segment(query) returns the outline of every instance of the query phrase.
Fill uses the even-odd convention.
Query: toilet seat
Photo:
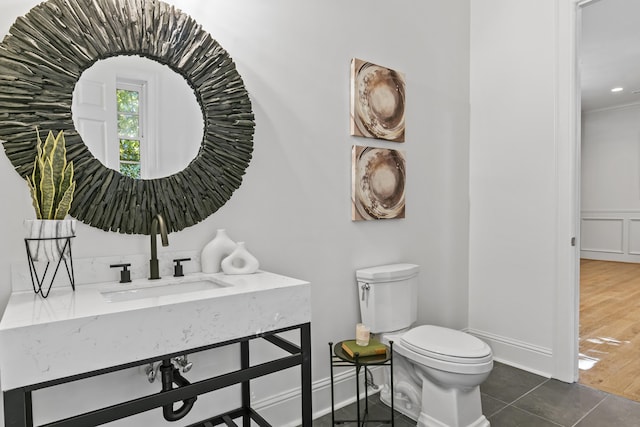
[[[459,331],[447,328],[431,325],[422,325],[414,328],[403,334],[400,340],[401,344],[409,350],[425,357],[451,363],[460,364],[483,364],[492,360],[492,352],[490,347],[483,341],[469,334]]]

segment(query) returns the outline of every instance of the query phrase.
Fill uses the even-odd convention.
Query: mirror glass
[[[202,142],[204,127],[203,115],[194,92],[183,77],[165,65],[144,57],[120,55],[100,60],[84,71],[74,88],[72,106],[73,123],[92,154],[106,166],[133,178],[153,179],[168,176],[183,170],[197,155]]]

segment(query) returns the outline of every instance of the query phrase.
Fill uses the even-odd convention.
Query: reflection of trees
[[[139,92],[127,90],[119,89],[117,91],[117,98],[118,110],[119,112],[138,113],[139,99]]]
[[[120,139],[120,161],[140,162],[140,141],[138,140]]]
[[[120,139],[119,155],[120,163],[120,172],[124,175],[133,178],[140,178],[140,142],[139,138],[140,132],[139,109],[139,92],[137,91],[119,89],[116,91],[117,99],[118,121],[118,132]]]
[[[130,164],[122,163],[120,166],[120,172],[124,175],[136,179],[140,178],[140,164]]]

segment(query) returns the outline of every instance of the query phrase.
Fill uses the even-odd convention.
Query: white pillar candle
[[[369,342],[370,336],[370,328],[365,325],[359,322],[356,326],[356,344],[360,346],[367,346]]]

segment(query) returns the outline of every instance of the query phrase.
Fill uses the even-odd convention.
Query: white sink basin
[[[134,279],[132,283],[107,282],[76,285],[75,293],[69,286],[53,289],[45,300],[31,290],[12,293],[0,323],[0,370],[2,377],[0,385],[5,391],[142,360],[153,359],[161,355],[174,354],[265,332],[283,329],[311,321],[310,286],[308,282],[262,271],[247,275],[235,275],[192,273],[178,279],[168,275],[159,280]]]
[[[203,291],[229,286],[230,285],[211,279],[201,279],[194,281],[165,282],[155,283],[152,281],[148,281],[128,286],[123,284],[123,289],[105,291],[99,292],[107,302],[114,302],[131,301],[141,299]]]

